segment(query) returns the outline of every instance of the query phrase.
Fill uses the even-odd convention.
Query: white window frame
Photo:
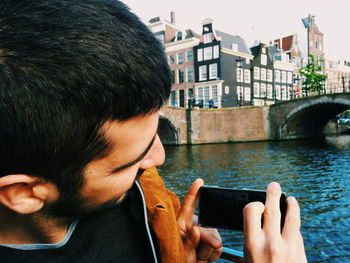
[[[281,81],[282,83],[286,83],[287,82],[286,75],[286,71],[282,71],[281,74]]]
[[[265,98],[267,96],[266,89],[266,84],[265,83],[261,83],[260,86],[260,97]]]
[[[187,50],[186,53],[186,62],[192,62],[193,60],[193,50]],[[192,53],[190,61],[188,58],[189,56],[187,55],[191,52]]]
[[[251,99],[251,88],[249,87],[244,87],[244,100],[246,101],[250,101]]]
[[[214,64],[210,64],[209,67],[209,78],[212,79],[217,79],[218,75],[217,72],[218,74],[218,69],[217,65],[218,67],[217,63],[212,63]]]
[[[205,47],[204,50],[204,60],[209,60],[213,59],[213,51],[212,46],[208,47]]]
[[[251,77],[250,73],[251,74],[249,69],[244,69],[244,82],[248,84],[251,82]]]
[[[281,99],[283,100],[287,100],[287,87],[284,85],[282,85],[281,88]]]
[[[256,80],[260,80],[260,68],[258,67],[254,67],[254,79]]]
[[[273,99],[273,86],[271,84],[267,84],[266,88],[267,98],[269,99]]]
[[[207,80],[207,65],[201,65],[203,66],[199,66],[198,73],[199,71],[199,81],[202,81]]]
[[[219,45],[214,45],[213,48],[213,57],[214,59],[219,58]]]
[[[183,52],[179,52],[177,55],[177,64],[180,64],[180,65],[184,63],[184,56]],[[182,57],[181,62],[181,64],[180,61],[180,55]]]
[[[281,86],[279,85],[275,85],[275,96],[277,100],[280,100],[281,98]]]
[[[280,70],[275,70],[275,82],[281,82],[281,74]]]
[[[186,71],[187,75],[186,73],[187,82],[194,82],[194,72],[193,67],[187,67]],[[192,80],[189,79],[190,74],[191,72],[191,76]]]
[[[266,81],[266,68],[261,68],[260,71],[260,78],[262,81]]]
[[[266,66],[267,64],[267,55],[263,54],[261,54],[261,62],[260,60],[261,65],[262,65]]]
[[[197,61],[200,61],[198,62],[203,61],[203,50],[204,49],[200,48],[198,49],[197,50]]]
[[[254,97],[260,97],[260,83],[258,82],[254,82],[253,87],[253,91]]]
[[[178,71],[178,81],[179,85],[180,83],[184,83],[185,81],[185,72],[183,68],[179,68]],[[182,82],[180,82],[180,71],[182,71]]]
[[[269,82],[273,82],[273,71],[271,69],[267,69],[267,81]]]

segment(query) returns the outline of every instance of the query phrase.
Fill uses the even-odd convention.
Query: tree
[[[309,57],[309,62],[307,66],[303,67],[299,70],[299,73],[306,79],[303,83],[307,94],[310,90],[312,92],[316,92],[320,95],[324,90],[324,81],[325,81],[327,77],[326,75],[321,73],[322,69],[321,63],[323,62],[323,59],[316,59],[314,55],[310,54]]]

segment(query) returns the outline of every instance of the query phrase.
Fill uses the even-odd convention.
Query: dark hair
[[[159,109],[168,98],[171,84],[171,77],[162,46],[144,24],[121,2],[113,0],[3,0],[0,3],[0,176],[12,173],[23,173],[44,178],[55,183],[60,187],[76,189],[76,185],[81,184],[81,172],[87,163],[100,157],[108,151],[107,145],[100,133],[101,126],[108,120],[126,120],[135,116],[145,115]]]

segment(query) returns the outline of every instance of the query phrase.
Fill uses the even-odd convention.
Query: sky
[[[170,21],[170,12],[174,10],[176,17],[176,25],[179,29],[184,30],[190,28],[201,35],[201,22],[206,18],[212,18],[214,29],[222,31],[226,33],[243,37],[246,41],[248,48],[252,46],[255,40],[266,42],[296,33],[298,34],[298,39],[302,49],[306,51],[306,30],[302,24],[301,19],[306,17],[310,14],[315,16],[315,22],[319,30],[324,33],[324,47],[325,57],[333,60],[344,59],[350,62],[350,0],[244,0],[239,1],[233,0],[215,0],[213,1],[201,0],[121,0],[126,4],[146,23],[151,18],[159,16]]]

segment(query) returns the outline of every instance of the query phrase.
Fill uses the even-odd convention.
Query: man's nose
[[[165,159],[165,151],[161,141],[158,135],[157,134],[154,142],[151,148],[146,156],[143,160],[140,167],[142,169],[146,169],[159,166],[163,164]]]

